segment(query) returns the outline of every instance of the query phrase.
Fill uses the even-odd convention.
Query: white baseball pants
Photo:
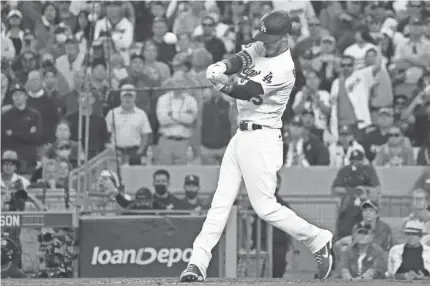
[[[233,204],[238,194],[240,187],[243,178],[251,204],[258,216],[274,226],[288,233],[303,243],[314,253],[323,248],[332,237],[331,233],[323,230],[311,224],[299,217],[291,210],[277,203],[274,194],[276,187],[276,174],[282,165],[283,144],[281,130],[264,128],[252,131],[238,131],[228,145],[221,164],[218,185],[209,211],[200,233],[194,241],[192,257],[189,263],[198,266],[205,278],[211,256],[211,251],[218,242],[227,222]]]

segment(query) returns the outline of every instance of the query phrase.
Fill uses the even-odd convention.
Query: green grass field
[[[149,285],[153,286],[172,285],[190,285],[201,286],[205,285],[218,286],[228,285],[243,286],[251,285],[268,286],[290,285],[311,286],[328,286],[335,285],[339,286],[347,284],[365,284],[375,286],[402,285],[429,285],[429,281],[411,282],[392,281],[384,280],[386,281],[355,282],[347,282],[339,280],[329,280],[325,281],[311,280],[308,281],[304,280],[270,279],[210,279],[203,283],[179,283],[177,278],[104,278],[87,279],[83,278],[81,279],[52,279],[48,280],[38,279],[23,279],[3,280],[1,284],[7,286],[58,286],[62,285],[75,286],[96,286],[103,285],[116,286]]]

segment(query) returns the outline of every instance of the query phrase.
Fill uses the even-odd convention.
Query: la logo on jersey
[[[261,32],[262,32],[266,33],[267,31],[266,27],[265,26],[264,22],[262,22],[261,27]]]

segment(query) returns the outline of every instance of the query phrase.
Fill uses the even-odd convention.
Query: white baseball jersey
[[[277,56],[269,58],[265,56],[265,49],[263,43],[257,42],[246,46],[242,53],[245,53],[245,57],[247,61],[242,71],[238,76],[238,85],[244,85],[250,80],[260,84],[263,88],[264,94],[254,97],[250,101],[237,100],[238,118],[241,121],[247,121],[264,126],[272,128],[282,128],[282,123],[281,118],[286,107],[291,92],[295,83],[295,72],[294,63],[291,56],[290,49]]]

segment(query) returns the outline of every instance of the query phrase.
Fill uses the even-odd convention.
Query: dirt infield
[[[62,285],[75,286],[100,286],[104,285],[115,286],[129,286],[148,285],[152,286],[173,285],[186,285],[205,286],[203,285],[220,286],[228,285],[241,286],[253,285],[266,286],[293,285],[310,286],[328,286],[335,285],[339,286],[347,284],[365,284],[374,286],[403,285],[409,284],[420,285],[428,285],[428,281],[412,282],[388,281],[352,282],[347,282],[339,280],[318,281],[318,280],[307,281],[303,280],[299,281],[295,280],[277,279],[210,279],[203,283],[194,283],[190,284],[186,283],[179,283],[176,278],[142,278],[140,279],[114,278],[83,279],[52,279],[48,280],[36,279],[25,279],[3,280],[1,285],[10,286],[58,286]]]

